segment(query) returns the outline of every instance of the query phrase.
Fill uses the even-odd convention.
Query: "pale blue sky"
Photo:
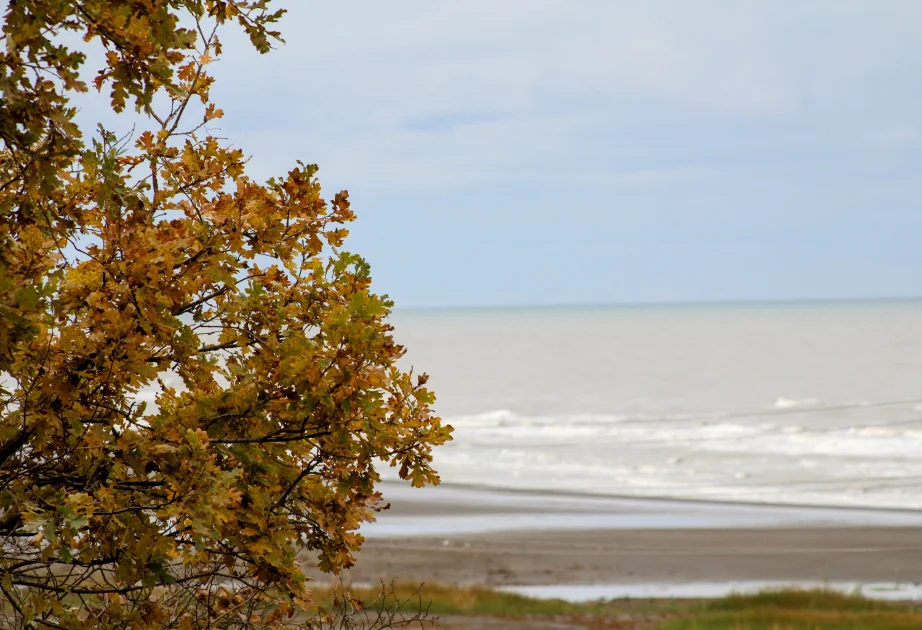
[[[281,26],[288,44],[264,57],[227,34],[213,96],[226,113],[220,133],[251,155],[254,176],[284,174],[296,159],[317,163],[328,194],[347,187],[359,218],[348,246],[370,260],[378,288],[405,307],[922,296],[922,1],[745,1],[481,0],[368,2],[295,2]]]

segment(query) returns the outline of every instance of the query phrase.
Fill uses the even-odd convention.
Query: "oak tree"
[[[449,439],[451,429],[433,415],[426,380],[396,366],[403,351],[391,335],[389,298],[371,293],[368,264],[342,247],[353,215],[346,192],[323,197],[315,166],[299,164],[284,176],[262,184],[247,177],[244,154],[213,133],[222,112],[209,99],[209,64],[221,54],[221,27],[237,25],[261,53],[280,37],[273,29],[282,13],[263,0],[10,0],[6,6],[0,55],[0,597],[0,628],[193,628],[294,627],[310,607],[309,589],[299,565],[308,551],[327,572],[349,566],[362,540],[357,528],[382,508],[375,465],[390,464],[415,486],[438,482],[430,450]],[[107,90],[114,112],[131,111],[149,128],[122,138],[103,128],[88,134],[75,123],[75,96],[90,89]],[[105,64],[87,85],[84,78],[87,49],[102,44]]]

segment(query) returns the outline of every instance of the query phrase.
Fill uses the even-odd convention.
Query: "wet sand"
[[[541,493],[510,493],[448,487],[412,494],[393,488],[387,495],[394,508],[381,514],[377,524],[364,531],[367,539],[355,566],[342,576],[358,584],[389,580],[492,586],[627,584],[676,584],[730,582],[781,582],[922,583],[922,514],[914,512],[734,505],[660,500],[587,497]]]
[[[355,582],[365,583],[391,579],[469,585],[505,586],[516,585],[678,583],[760,581],[785,582],[922,582],[922,528],[815,528],[807,529],[693,529],[507,532],[458,536],[449,539],[419,538],[369,539],[347,577]]]

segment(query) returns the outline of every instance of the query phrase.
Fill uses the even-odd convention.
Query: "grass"
[[[870,599],[858,594],[844,594],[829,590],[790,590],[768,591],[753,595],[736,595],[700,604],[698,609],[688,615],[668,621],[662,625],[662,630],[898,630],[922,629],[922,614],[918,607],[905,603],[884,602]]]
[[[732,613],[713,613],[698,615],[692,618],[668,621],[661,626],[661,630],[919,630],[922,626],[922,615],[910,612],[857,612],[811,611],[766,608]]]
[[[572,603],[561,600],[543,600],[476,587],[466,588],[437,585],[414,586],[398,583],[387,587],[388,598],[381,600],[382,589],[357,589],[352,593],[371,607],[400,602],[405,610],[418,610],[428,604],[430,614],[555,620],[586,628],[645,628],[655,630],[922,630],[922,608],[912,604],[873,600],[857,594],[844,594],[829,590],[788,590],[768,591],[752,595],[735,595],[715,600],[648,600],[624,599],[585,603]],[[319,605],[335,596],[331,590],[314,589],[315,600]]]
[[[537,599],[482,587],[462,587],[433,584],[418,585],[402,583],[396,583],[383,586],[389,603],[395,600],[406,601],[408,606],[418,605],[420,601],[428,605],[432,614],[471,615],[550,615],[600,612],[610,607],[609,603],[598,602],[579,604],[556,599]],[[382,587],[373,588],[356,588],[351,591],[352,595],[363,601],[367,607],[377,607],[385,603],[382,597]],[[321,605],[339,594],[335,590],[313,588],[314,601]]]

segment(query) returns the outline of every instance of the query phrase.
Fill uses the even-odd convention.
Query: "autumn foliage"
[[[414,377],[395,366],[403,351],[392,338],[387,318],[392,302],[371,292],[368,264],[342,248],[353,214],[344,191],[325,201],[313,166],[298,165],[283,177],[262,184],[246,178],[244,154],[213,135],[221,110],[210,102],[208,64],[220,54],[220,28],[242,27],[258,50],[266,52],[278,34],[270,30],[282,12],[270,10],[268,0],[11,0],[6,7],[0,56],[0,536],[0,628],[291,628],[309,619],[310,593],[298,564],[308,558],[332,572],[349,565],[362,540],[356,529],[380,508],[375,465],[390,464],[416,486],[439,481],[431,465],[431,448],[450,439],[450,429],[432,415],[425,376]],[[75,122],[74,95],[88,89],[107,90],[114,111],[134,110],[150,129],[120,138],[103,129],[84,135]],[[103,44],[106,64],[87,86],[80,77],[86,48]]]

